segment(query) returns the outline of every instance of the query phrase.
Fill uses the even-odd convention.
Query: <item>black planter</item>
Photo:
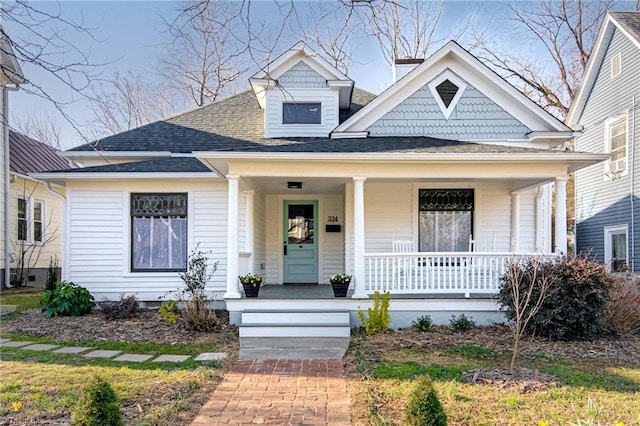
[[[257,284],[255,287],[251,284],[243,284],[242,283],[246,298],[254,298],[258,297],[259,290],[260,288],[260,284]]]
[[[333,289],[334,295],[334,297],[346,297],[350,282],[343,283],[339,282],[333,282],[332,280],[331,284]]]

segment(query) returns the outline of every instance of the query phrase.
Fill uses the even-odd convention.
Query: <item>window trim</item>
[[[140,273],[155,273],[182,272],[187,271],[190,233],[189,231],[189,218],[190,214],[189,201],[189,192],[131,192],[129,195],[129,214],[128,214],[130,223],[129,228],[129,258],[130,266],[128,272],[136,275]],[[149,216],[133,216],[133,198],[137,195],[154,196],[177,195],[184,195],[186,202],[186,207],[184,217],[186,221],[186,229],[185,236],[187,240],[185,244],[185,266],[182,268],[168,268],[164,269],[150,268],[136,268],[134,265],[134,234],[133,230],[134,222],[134,218],[139,217],[162,217],[177,218],[181,217],[180,215],[162,216],[163,215]]]
[[[467,84],[453,72],[447,69],[447,70],[428,83],[428,87],[431,93],[445,117],[445,119],[448,119],[456,107],[466,88]],[[458,90],[447,108],[446,107],[437,90],[437,86],[446,80],[448,80],[458,87]]]
[[[622,69],[622,67],[621,52],[620,52],[611,57],[610,62],[610,77],[612,80],[621,75]],[[618,68],[617,73],[615,71],[615,66],[616,64]]]
[[[309,100],[301,101],[291,101],[283,100],[281,110],[281,125],[286,127],[293,126],[323,126],[323,110],[321,101],[307,101]],[[317,105],[319,109],[319,123],[292,122],[285,122],[285,105]]]
[[[612,181],[628,174],[629,168],[628,162],[629,156],[629,120],[628,111],[609,118],[604,121],[604,152],[612,155],[612,127],[623,119],[625,122],[625,158],[624,156],[625,164],[624,170],[618,174],[614,174],[610,172],[612,161],[610,157],[604,164],[604,180],[610,180]]]
[[[626,257],[625,261],[628,266],[629,264],[629,228],[628,224],[618,224],[620,225],[608,226],[604,226],[604,262],[608,272],[612,272],[613,248],[611,242],[611,236],[618,234],[624,234],[626,242]]]

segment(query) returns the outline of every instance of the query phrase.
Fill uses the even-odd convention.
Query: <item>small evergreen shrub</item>
[[[405,424],[412,426],[446,426],[447,422],[447,417],[434,389],[431,380],[429,376],[423,375],[417,379],[405,412]]]
[[[560,258],[539,262],[523,262],[521,266],[523,275],[520,284],[521,294],[525,294],[526,290],[531,284],[535,287],[531,299],[536,300],[538,296],[539,282],[532,282],[532,276],[546,276],[550,281],[548,294],[538,312],[528,323],[525,332],[559,340],[588,340],[606,334],[608,330],[605,318],[605,313],[611,284],[611,280],[605,270],[605,266],[598,263],[586,254],[573,257],[565,256]],[[508,320],[514,320],[513,294],[506,277],[502,276],[499,297],[499,302],[503,309]]]
[[[99,303],[98,306],[99,310],[103,313],[108,320],[133,318],[139,311],[139,304],[135,295],[124,296],[122,293],[119,301],[111,301],[105,300]]]
[[[120,408],[116,394],[108,383],[95,375],[93,379],[83,391],[77,404],[73,410],[71,420],[71,425],[76,426],[119,426],[124,425]]]
[[[58,316],[80,316],[89,313],[95,304],[93,296],[83,287],[68,281],[64,281],[57,284],[54,290],[45,291],[41,299],[41,303],[47,316],[47,317]]]
[[[51,291],[55,290],[56,283],[58,282],[57,271],[58,273],[58,260],[56,256],[50,258],[49,266],[47,272],[46,280],[45,285],[45,291]]]
[[[476,324],[472,317],[469,318],[468,319],[464,313],[458,316],[452,315],[450,322],[451,327],[455,332],[460,333],[468,331],[476,327]]]
[[[427,332],[432,330],[434,326],[433,322],[430,316],[429,315],[425,315],[418,318],[412,322],[412,327],[420,331]]]
[[[167,301],[163,302],[159,310],[159,314],[164,321],[169,324],[176,324],[178,320],[178,307],[177,302],[172,300]]]
[[[390,294],[387,290],[381,299],[379,290],[374,292],[374,303],[373,307],[367,309],[368,315],[358,309],[357,314],[364,326],[367,335],[371,335],[388,331],[391,320],[390,314],[388,312],[390,301]]]

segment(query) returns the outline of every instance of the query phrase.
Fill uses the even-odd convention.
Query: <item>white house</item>
[[[374,290],[389,290],[394,297],[392,305],[394,325],[405,325],[418,315],[430,313],[436,321],[446,321],[452,313],[464,312],[483,322],[499,318],[493,299],[504,264],[511,256],[566,251],[566,179],[570,172],[606,159],[604,154],[570,152],[562,149],[574,132],[534,103],[456,43],[451,41],[377,96],[355,88],[354,82],[302,43],[298,43],[250,79],[251,90],[175,116],[72,149],[65,154],[86,167],[37,176],[67,185],[64,277],[86,287],[99,299],[133,292],[142,300],[154,300],[181,285],[177,272],[184,269],[188,251],[197,244],[220,264],[208,288],[224,302],[234,322],[247,324],[250,312],[294,310],[299,314],[340,309],[353,313],[358,305],[365,307]],[[267,290],[279,289],[277,299],[244,299],[237,276],[249,272],[264,274]],[[327,289],[329,275],[344,272],[354,275],[349,298],[316,297],[318,290]],[[556,218],[551,217],[550,185],[556,184]],[[290,283],[320,284],[314,287],[286,286]],[[557,231],[552,241],[551,222]]]

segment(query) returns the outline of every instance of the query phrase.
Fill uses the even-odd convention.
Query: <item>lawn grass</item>
[[[17,305],[17,311],[23,311],[31,309],[36,309],[40,308],[40,300],[44,291],[37,288],[37,290],[28,291],[20,290],[5,290],[0,293],[0,305]]]
[[[406,404],[410,397],[417,376],[426,374],[432,378],[437,393],[447,415],[449,425],[536,425],[544,421],[551,425],[584,424],[615,425],[621,422],[625,425],[640,425],[640,364],[587,359],[572,359],[539,355],[522,357],[521,365],[553,375],[560,381],[561,385],[522,394],[519,387],[465,383],[463,372],[483,368],[493,369],[508,367],[510,356],[509,352],[498,352],[480,346],[458,345],[443,349],[420,349],[410,348],[380,349],[379,341],[376,350],[383,352],[375,361],[366,358],[366,337],[355,337],[352,351],[356,365],[366,366],[351,383],[352,417],[353,424],[402,425]]]

